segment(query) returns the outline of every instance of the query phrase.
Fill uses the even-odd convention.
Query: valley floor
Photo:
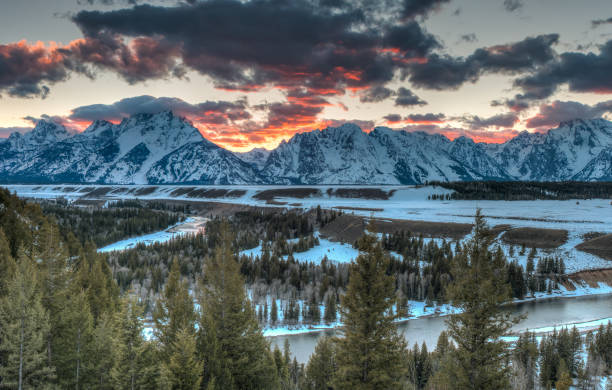
[[[423,221],[443,224],[468,224],[472,222],[476,208],[480,208],[491,226],[498,228],[502,248],[508,258],[526,266],[528,251],[520,252],[520,245],[504,243],[503,236],[506,231],[519,228],[554,229],[567,232],[565,241],[537,248],[538,254],[563,258],[567,274],[590,270],[611,269],[612,261],[576,249],[576,246],[585,241],[589,234],[612,234],[612,205],[609,200],[525,201],[455,201],[427,200],[430,195],[450,192],[439,187],[384,186],[355,188],[350,187],[352,197],[339,196],[338,186],[308,186],[286,187],[254,186],[158,186],[12,185],[7,187],[21,197],[44,198],[62,197],[74,202],[105,202],[117,199],[166,199],[194,204],[213,203],[223,205],[288,208],[313,208],[340,209],[347,215],[393,224],[397,221]],[[320,262],[324,257],[337,262],[349,262],[359,254],[347,241],[336,237],[324,237],[319,231],[319,245],[304,252],[292,254],[297,261]],[[206,221],[203,216],[197,216],[162,231],[121,241],[104,247],[99,251],[125,250],[142,243],[147,244],[166,241],[178,235],[201,231]],[[610,280],[583,280],[570,277],[570,283],[548,293],[539,293],[522,301],[591,295],[612,294]],[[307,326],[280,326],[264,329],[267,337],[321,331],[336,327],[338,323]],[[426,307],[424,302],[410,302],[410,319],[449,314],[453,309],[447,305]],[[425,240],[456,241],[456,237],[444,237],[445,228],[437,232],[428,228]],[[261,254],[261,245],[240,253],[255,256]],[[469,238],[469,234],[458,240]]]

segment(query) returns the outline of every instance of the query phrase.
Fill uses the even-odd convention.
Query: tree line
[[[82,244],[91,240],[98,248],[126,238],[146,234],[165,229],[169,226],[176,224],[183,219],[183,208],[174,208],[170,209],[162,203],[156,202],[146,203],[133,200],[127,201],[110,202],[107,208],[95,207],[80,207],[72,206],[64,202],[42,202],[41,207],[44,214],[54,219],[64,240],[69,242],[71,247],[75,247],[75,241]]]
[[[317,243],[310,226],[302,231],[292,228],[283,229],[280,216],[273,220],[279,230],[289,232],[284,236],[276,236],[275,241],[266,241],[267,229],[254,223],[243,226],[231,218],[229,224],[234,235],[233,250],[237,252],[244,248],[244,241],[239,238],[249,234],[261,239],[261,253],[254,256],[238,255],[240,270],[257,311],[262,326],[297,326],[335,322],[339,298],[346,290],[349,277],[349,264],[332,262],[324,258],[320,263],[296,261],[293,254],[310,248]],[[410,301],[424,301],[429,305],[447,303],[447,288],[453,280],[451,269],[456,257],[466,250],[459,242],[429,240],[406,231],[399,231],[380,236],[380,243],[385,252],[391,253],[387,272],[396,278],[395,291],[399,301],[395,309],[407,318]],[[171,241],[147,246],[141,245],[131,250],[109,254],[109,264],[122,291],[131,290],[146,303],[146,312],[149,313],[169,273],[171,258],[181,257],[180,272],[194,286],[206,256],[210,256],[219,238],[221,219],[214,219],[207,224],[206,235],[183,236]],[[500,269],[511,288],[511,298],[522,299],[537,292],[551,291],[566,281],[563,259],[538,256],[536,249],[529,250],[526,269],[515,260],[508,261],[499,245],[492,245],[493,254],[500,259]],[[295,220],[297,214],[291,213],[285,223]],[[306,237],[294,238],[300,234],[310,234]],[[526,248],[521,248],[520,253],[525,254]],[[307,214],[302,221],[309,221]]]
[[[552,182],[514,181],[482,181],[460,182],[445,182],[433,181],[426,184],[454,191],[450,194],[433,194],[428,197],[432,200],[555,200],[582,199],[612,199],[612,182],[584,182],[574,181]]]

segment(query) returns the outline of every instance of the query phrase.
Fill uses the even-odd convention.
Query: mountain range
[[[0,183],[25,183],[188,184],[419,184],[429,181],[515,180],[544,181],[578,180],[583,181],[612,181],[612,122],[603,119],[575,120],[565,122],[545,133],[524,132],[501,144],[476,143],[465,136],[450,140],[443,135],[401,131],[380,126],[367,133],[353,124],[296,134],[273,150],[257,149],[244,153],[234,153],[206,140],[190,122],[167,111],[155,114],[137,114],[116,124],[105,121],[94,121],[83,133],[70,133],[62,125],[42,120],[28,133],[12,133],[8,138],[0,140]]]

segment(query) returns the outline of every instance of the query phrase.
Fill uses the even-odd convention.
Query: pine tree
[[[463,252],[455,257],[452,272],[454,279],[448,289],[449,297],[454,306],[462,310],[460,314],[453,315],[447,321],[449,333],[457,345],[451,377],[453,385],[458,389],[484,389],[505,388],[509,386],[509,374],[506,363],[507,345],[500,339],[510,328],[514,322],[510,314],[501,310],[500,305],[510,298],[510,288],[505,279],[504,271],[505,259],[501,256],[493,256],[489,249],[493,237],[489,230],[481,213],[477,210],[472,238],[466,245]]]
[[[291,382],[289,372],[289,362],[285,358],[277,345],[274,349],[273,354],[274,360],[276,367],[281,389],[286,390],[291,389]]]
[[[202,378],[203,363],[198,358],[196,348],[196,339],[192,328],[179,329],[175,335],[175,338],[170,348],[168,361],[166,362],[167,372],[169,376],[169,382],[173,390],[194,390],[199,389]]]
[[[534,333],[526,332],[520,335],[512,352],[512,369],[513,367],[512,382],[513,388],[532,389],[535,387],[536,370],[536,365],[538,357],[538,346]]]
[[[117,389],[133,390],[139,388],[139,383],[142,379],[142,355],[145,347],[145,343],[142,332],[143,329],[141,319],[142,309],[134,299],[125,298],[121,304],[121,310],[117,313],[116,322],[116,335],[117,345],[115,365],[112,370],[111,374],[113,382],[113,387]]]
[[[85,292],[92,313],[94,324],[96,324],[99,318],[105,313],[113,314],[116,310],[119,302],[119,291],[109,266],[105,258],[96,252],[96,248],[89,242],[80,253],[80,259],[77,269],[78,276],[77,277],[81,287]]]
[[[322,336],[319,340],[312,355],[310,357],[306,369],[306,376],[307,388],[310,390],[326,390],[332,388],[332,383],[337,369],[335,344],[332,338],[328,336]]]
[[[176,340],[176,335],[179,330],[186,330],[191,329],[191,333],[195,333],[195,325],[196,317],[193,300],[189,293],[188,282],[181,280],[180,269],[177,259],[174,259],[162,296],[157,301],[153,315],[153,321],[155,325],[154,334],[162,346],[162,351],[165,355],[164,358],[168,358],[167,352]]]
[[[20,250],[19,261],[12,278],[7,285],[8,294],[0,300],[0,351],[4,357],[0,370],[0,387],[23,389],[47,388],[52,382],[54,378],[54,372],[47,362],[45,341],[49,331],[49,318],[42,305],[40,290],[36,268],[30,259],[26,257],[24,252]]]
[[[70,295],[70,303],[61,310],[59,317],[59,321],[56,325],[60,327],[53,342],[53,364],[56,369],[59,384],[65,388],[81,389],[87,381],[92,379],[89,371],[90,361],[99,358],[90,354],[93,340],[93,320],[85,292],[81,291]]]
[[[336,297],[334,291],[328,293],[325,301],[324,316],[324,320],[326,324],[330,324],[335,322],[337,318]]]
[[[214,256],[206,260],[204,271],[204,278],[201,289],[200,304],[202,315],[200,326],[200,355],[204,361],[203,386],[208,386],[214,377],[216,389],[265,389],[278,386],[278,378],[269,344],[258,325],[254,310],[247,296],[238,263],[233,255],[231,247],[232,239],[229,232],[229,228],[226,223],[222,228],[220,245],[215,249]]]
[[[454,389],[453,383],[451,377],[451,373],[453,362],[453,356],[456,350],[454,346],[449,339],[446,331],[442,331],[438,338],[436,347],[432,355],[431,363],[433,375],[428,381],[428,388],[443,390],[447,390]]]
[[[566,365],[564,360],[561,360],[558,370],[558,375],[559,379],[556,381],[555,386],[556,390],[569,390],[573,383],[570,373]]]
[[[277,300],[273,298],[272,301],[270,313],[270,323],[275,326],[278,321],[278,309],[276,301]]]
[[[92,387],[101,390],[112,390],[111,374],[115,361],[116,349],[115,330],[113,326],[112,318],[109,314],[105,314],[99,319],[94,331],[90,348],[92,359],[90,363],[91,364],[89,372],[92,378]]]
[[[346,292],[341,301],[341,312],[343,324],[342,336],[337,339],[337,352],[338,370],[334,383],[336,389],[387,389],[400,388],[406,372],[405,359],[406,343],[402,335],[398,333],[394,320],[397,316],[392,313],[395,302],[395,282],[393,277],[386,274],[390,258],[384,254],[381,246],[374,235],[366,234],[357,243],[360,254],[350,266],[349,282]]]
[[[40,265],[42,290],[42,303],[49,316],[50,331],[45,340],[47,351],[48,364],[57,368],[56,350],[62,349],[63,335],[66,331],[65,320],[63,314],[71,304],[71,295],[75,290],[71,284],[71,280],[73,276],[73,269],[69,266],[66,249],[61,242],[60,235],[56,225],[42,224],[34,255]],[[62,374],[58,371],[58,379],[62,380]],[[60,372],[62,367],[59,367]]]
[[[0,298],[8,293],[7,287],[14,273],[17,266],[11,254],[10,247],[3,230],[0,227]]]

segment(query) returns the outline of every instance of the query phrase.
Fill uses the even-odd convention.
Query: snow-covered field
[[[598,257],[576,250],[575,246],[582,241],[584,233],[593,232],[612,233],[612,205],[609,200],[599,199],[585,200],[485,201],[450,201],[428,200],[428,195],[450,193],[441,187],[387,186],[370,187],[394,192],[388,200],[374,200],[359,198],[344,198],[328,195],[327,190],[341,188],[340,186],[294,186],[290,188],[315,188],[320,190],[321,195],[305,198],[274,198],[278,202],[287,204],[270,204],[253,196],[264,190],[288,188],[280,186],[124,186],[58,185],[7,185],[8,189],[23,197],[46,198],[64,197],[69,200],[76,200],[95,188],[123,189],[120,194],[110,192],[101,199],[164,199],[168,198],[193,201],[233,203],[272,207],[292,207],[309,208],[319,206],[330,209],[342,206],[345,212],[368,217],[444,222],[471,223],[476,209],[480,207],[491,225],[506,224],[516,227],[528,227],[564,229],[569,232],[568,241],[558,249],[550,250],[545,254],[563,257],[568,273],[587,269],[610,268],[612,263]],[[192,198],[185,196],[174,196],[172,192],[180,188],[224,189],[245,191],[243,195],[235,198]],[[317,261],[322,253],[329,251],[328,257],[344,258],[347,253],[343,247],[328,243],[305,253],[300,259]],[[526,256],[516,256],[518,262],[525,264]],[[149,189],[143,195],[136,195],[137,190]],[[364,186],[348,186],[352,188],[368,188]],[[504,245],[507,254],[508,246]]]
[[[359,252],[355,249],[350,244],[334,242],[318,237],[320,244],[304,252],[293,252],[293,258],[299,262],[310,262],[319,264],[326,256],[328,260],[340,263],[344,263],[349,262],[357,257]],[[253,257],[261,256],[262,250],[261,244],[254,248],[246,250],[240,252],[240,255],[252,256]],[[284,259],[288,258],[285,254]]]
[[[98,249],[98,252],[104,252],[121,251],[133,248],[140,244],[150,245],[156,243],[161,243],[166,242],[178,236],[186,234],[193,234],[200,231],[200,226],[205,223],[205,219],[200,217],[192,217],[171,226],[164,230],[140,236],[133,237],[119,241]]]

